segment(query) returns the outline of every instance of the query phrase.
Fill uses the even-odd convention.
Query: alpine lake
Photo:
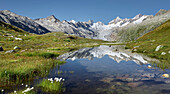
[[[13,89],[8,90],[8,92],[0,92],[0,93],[5,94],[10,92],[14,92],[14,94],[15,94],[14,90],[25,90],[27,84],[27,87],[35,87],[29,92],[32,94],[36,93],[40,94],[44,94],[55,93],[53,92],[43,91],[43,90],[35,86],[38,84],[44,79],[51,79],[60,78],[64,79],[62,82],[62,91],[57,93],[66,94],[166,94],[170,93],[170,77],[166,77],[162,76],[165,74],[169,74],[170,76],[170,69],[167,69],[163,70],[157,67],[156,66],[156,65],[149,62],[151,59],[147,57],[140,54],[135,53],[131,53],[131,51],[125,50],[123,45],[114,45],[110,46],[102,45],[101,46],[92,48],[85,48],[74,51],[60,55],[57,59],[63,60],[67,62],[66,63],[61,65],[58,65],[52,69],[50,71],[49,75],[43,78],[39,78],[32,81],[23,83],[23,84],[18,86],[14,86]]]

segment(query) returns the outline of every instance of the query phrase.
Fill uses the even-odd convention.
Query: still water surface
[[[58,58],[65,60],[66,60],[67,63],[63,65],[57,67],[53,69],[50,73],[48,77],[61,77],[65,78],[64,87],[66,88],[65,92],[62,93],[65,94],[97,94],[95,93],[104,94],[122,94],[126,93],[135,94],[169,94],[170,92],[170,78],[166,78],[162,76],[165,73],[170,74],[170,69],[168,69],[164,71],[156,67],[148,68],[148,65],[152,65],[141,56],[135,53],[131,53],[127,51],[121,50],[121,46],[99,46],[101,47],[90,48],[86,48],[76,51],[62,55]],[[59,75],[58,72],[62,72]]]

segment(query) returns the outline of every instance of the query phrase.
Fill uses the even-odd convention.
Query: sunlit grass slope
[[[136,45],[137,52],[142,53],[143,53],[149,56],[160,60],[160,64],[157,64],[161,67],[163,68],[167,68],[169,67],[170,69],[170,20],[169,20],[163,24],[152,31],[144,35],[138,39],[136,39],[138,40],[132,43],[129,43],[127,46],[131,48],[134,48]],[[159,51],[155,51],[155,49],[160,45],[162,45],[162,48],[159,49]],[[167,53],[165,54],[162,53]]]

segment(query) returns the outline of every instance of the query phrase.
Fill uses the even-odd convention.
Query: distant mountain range
[[[18,15],[8,10],[4,10],[0,11],[0,21],[2,21],[18,27],[28,32],[38,34],[43,34],[51,32],[63,32],[67,34],[70,34],[75,35],[81,37],[95,39],[100,39],[110,41],[129,41],[134,40],[148,32],[159,26],[170,18],[170,10],[163,10],[161,9],[155,16],[151,15],[145,15],[139,14],[134,17],[135,18],[130,19],[124,18],[126,19],[121,19],[120,17],[116,17],[115,19],[111,21],[106,25],[101,22],[97,22],[95,23],[91,20],[90,20],[87,22],[77,22],[73,20],[69,21],[63,20],[65,21],[61,21],[58,19],[53,15],[46,18],[39,18],[34,20],[30,18],[23,16]]]

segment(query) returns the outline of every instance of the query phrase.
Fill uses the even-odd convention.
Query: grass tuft
[[[48,91],[52,92],[56,92],[59,93],[63,91],[63,82],[59,82],[53,81],[53,83],[50,81],[46,79],[42,79],[44,80],[39,84],[38,83],[38,87],[41,87],[43,91],[50,92]]]

